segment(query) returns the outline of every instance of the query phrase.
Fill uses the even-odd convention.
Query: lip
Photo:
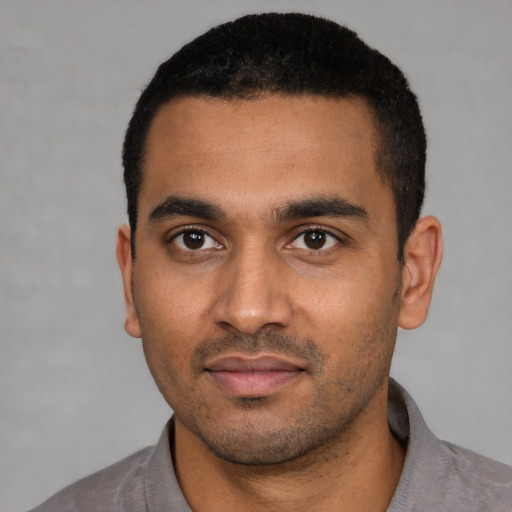
[[[281,356],[271,355],[262,355],[252,356],[241,354],[237,355],[222,356],[214,359],[206,365],[205,370],[212,379],[224,392],[235,397],[254,398],[269,396],[299,378],[305,371],[298,363]]]

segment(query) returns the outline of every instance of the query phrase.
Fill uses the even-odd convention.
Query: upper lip
[[[292,361],[285,357],[276,355],[255,355],[238,354],[236,355],[226,355],[213,358],[206,366],[207,371],[219,372],[223,371],[230,372],[250,373],[259,372],[282,371],[300,371],[304,369],[300,364]]]

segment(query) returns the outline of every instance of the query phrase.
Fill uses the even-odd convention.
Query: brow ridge
[[[283,207],[276,210],[274,221],[278,223],[288,220],[294,220],[302,218],[321,217],[343,217],[360,219],[368,222],[368,213],[363,207],[355,204],[341,197],[336,197],[320,196],[291,202]]]
[[[323,217],[341,217],[354,218],[368,221],[368,214],[364,208],[340,197],[319,196],[301,200],[293,201],[275,209],[270,216],[270,222],[274,224],[302,218]],[[149,218],[151,222],[157,222],[179,216],[195,217],[206,220],[223,220],[227,218],[226,213],[218,206],[202,199],[181,197],[172,194],[150,212]]]
[[[156,222],[178,216],[182,216],[195,217],[207,220],[220,220],[226,217],[225,213],[217,206],[209,202],[200,199],[192,198],[187,198],[173,195],[168,197],[151,211],[149,218],[151,222]]]

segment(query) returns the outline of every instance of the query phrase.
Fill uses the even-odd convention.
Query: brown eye
[[[183,242],[186,247],[190,249],[197,249],[201,248],[204,244],[204,233],[200,232],[190,232],[183,234]]]
[[[330,233],[321,229],[311,229],[304,232],[295,239],[291,245],[293,248],[312,251],[326,250],[340,243],[339,239]]]
[[[325,245],[326,241],[326,233],[319,231],[311,231],[304,234],[304,244],[310,249],[321,249]]]
[[[172,241],[179,248],[189,251],[204,249],[208,249],[221,248],[222,246],[216,242],[213,238],[203,231],[197,230],[190,230],[181,233],[175,236]]]

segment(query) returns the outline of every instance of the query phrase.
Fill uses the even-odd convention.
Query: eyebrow
[[[207,220],[221,220],[226,218],[225,213],[218,207],[208,202],[198,199],[193,199],[176,196],[170,196],[150,212],[149,218],[151,222],[155,222],[179,216],[195,217]]]
[[[290,203],[276,211],[275,218],[276,223],[288,220],[293,220],[301,218],[320,217],[345,217],[363,220],[367,223],[369,217],[367,211],[361,206],[354,204],[343,198],[319,196],[314,198],[296,201]]]
[[[367,211],[362,207],[354,204],[343,198],[320,196],[302,200],[293,201],[281,207],[275,208],[270,217],[271,223],[278,224],[285,221],[315,217],[344,217],[360,219],[367,222],[368,218]],[[151,211],[149,218],[151,222],[157,222],[179,216],[193,217],[208,220],[225,220],[228,216],[221,208],[209,202],[199,199],[186,198],[178,196],[170,196]]]

